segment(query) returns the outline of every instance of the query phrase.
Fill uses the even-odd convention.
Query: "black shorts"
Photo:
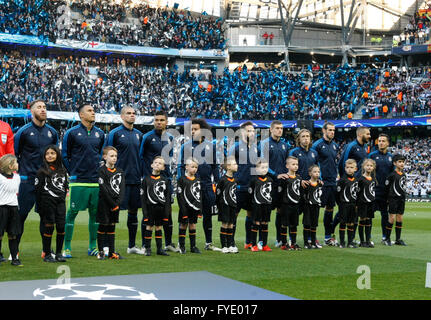
[[[387,215],[388,213],[388,203],[386,199],[379,199],[376,198],[375,202],[374,200],[374,211],[380,211],[382,215]]]
[[[144,216],[143,221],[144,219],[144,224],[150,226],[161,226],[169,221],[169,217],[168,217],[166,212],[165,211],[165,207],[161,205],[147,205],[148,213]]]
[[[318,222],[320,210],[320,206],[318,205],[312,205],[306,204],[305,207],[304,211],[303,220],[302,222],[304,226],[309,226],[313,228],[315,228],[318,226]]]
[[[322,204],[323,207],[327,207],[334,208],[336,204],[336,192],[337,194],[336,186],[325,186],[325,184],[322,188],[322,194],[321,198]]]
[[[271,204],[253,204],[252,207],[251,213],[251,217],[252,221],[261,222],[268,222],[270,221],[271,211]]]
[[[231,224],[235,223],[236,219],[237,212],[237,208],[225,205],[218,205],[218,221],[224,223]]]
[[[358,203],[357,210],[358,216],[362,219],[368,219],[366,218],[373,219],[374,217],[374,209],[375,205],[374,202],[370,202],[372,203]]]
[[[41,222],[44,224],[56,224],[60,225],[65,224],[66,213],[65,200],[60,200],[53,198],[42,198],[40,202],[39,215],[40,213]]]
[[[212,208],[216,203],[216,198],[215,193],[212,187],[213,186],[202,186],[202,215],[205,216],[210,216],[217,213],[213,212]]]
[[[236,195],[237,199],[237,212],[240,212],[242,208],[243,209],[247,211],[251,211],[252,207],[252,198],[250,194],[249,195],[248,190],[245,191],[237,189]]]
[[[196,224],[199,216],[201,215],[201,211],[192,209],[193,208],[189,208],[185,210],[180,210],[178,216],[178,223],[183,224]]]
[[[345,203],[341,203],[339,206],[339,215],[340,223],[343,224],[351,224],[356,222],[357,220],[356,204]]]
[[[137,209],[142,207],[140,192],[140,185],[135,185],[127,184],[125,190],[124,196],[119,209],[124,210],[128,209],[137,211]]]
[[[396,214],[403,215],[405,210],[405,199],[401,198],[389,198],[388,201],[389,205],[388,206],[388,213],[391,214]]]
[[[21,223],[20,221],[20,217],[18,213],[18,206],[8,206],[0,206],[0,236],[3,236],[5,231],[11,236],[16,236],[22,233]]]
[[[281,224],[286,227],[291,226],[289,227],[294,227],[298,226],[299,222],[299,204],[291,204],[283,203],[281,206],[280,215],[281,213]]]

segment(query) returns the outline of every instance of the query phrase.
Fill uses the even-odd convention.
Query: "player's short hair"
[[[331,122],[326,121],[323,126],[323,129],[326,130],[327,130],[328,126],[334,126],[335,128],[335,124]]]
[[[292,156],[288,156],[286,160],[286,162],[287,164],[290,160],[299,161],[297,157]]]
[[[345,163],[345,167],[347,167],[347,165],[352,165],[352,164],[356,166],[354,167],[357,167],[357,163],[356,160],[352,159],[348,159]]]
[[[281,121],[279,120],[275,120],[271,122],[270,128],[272,128],[277,125],[283,125]]]
[[[395,163],[398,161],[404,161],[404,162],[406,161],[406,157],[404,155],[400,154],[395,154],[393,157],[392,162]]]
[[[157,116],[164,116],[167,120],[168,116],[167,113],[165,111],[161,110],[155,112],[154,117]]]
[[[80,105],[79,105],[78,109],[78,113],[80,113],[82,109],[86,106],[91,106],[92,108],[92,104],[89,102],[85,102],[83,103]]]
[[[262,157],[258,159],[255,165],[256,167],[260,167],[261,165],[266,163],[267,164],[269,163],[268,160]]]
[[[165,162],[165,161],[163,157],[162,156],[158,156],[154,157],[154,158],[152,162],[153,164],[155,160],[159,159],[163,160],[164,164]]]
[[[122,107],[121,111],[121,115],[125,114],[126,110],[129,109],[133,109],[134,111],[134,108],[133,107],[129,105],[126,105]]]
[[[115,147],[111,146],[106,146],[105,148],[104,146],[102,153],[103,155],[107,155],[110,150],[111,152],[111,150],[116,152],[118,155],[118,151]]]
[[[313,169],[317,167],[317,169],[318,167],[320,171],[320,167],[318,165],[314,164],[315,165],[311,165],[308,169],[308,172],[311,173]]]
[[[37,99],[37,100],[32,101],[29,106],[30,109],[32,109],[36,104],[40,102],[45,104],[46,105],[45,101],[41,99]]]
[[[1,173],[5,173],[9,170],[9,166],[15,162],[17,161],[17,159],[15,155],[9,154],[5,154],[7,155],[3,155],[0,159],[0,171]]]
[[[253,122],[249,121],[245,121],[247,122],[242,123],[240,126],[241,129],[245,129],[246,126],[251,126],[255,127],[254,126]]]
[[[223,164],[222,165],[222,169],[226,171],[227,169],[228,164],[234,162],[236,163],[236,160],[234,156],[228,156],[225,160]]]
[[[188,157],[190,158],[186,159],[185,164],[186,165],[190,164],[190,162],[194,162],[195,164],[199,165],[199,163],[197,159],[193,157]]]
[[[361,134],[366,130],[370,130],[370,128],[369,127],[361,126],[362,127],[358,127],[356,130],[356,134],[357,136]]]
[[[387,139],[388,143],[390,143],[390,139],[389,135],[385,134],[386,133],[383,133],[379,134],[378,138],[383,137],[385,137]]]

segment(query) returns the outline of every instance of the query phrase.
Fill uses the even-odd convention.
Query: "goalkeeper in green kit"
[[[98,251],[97,246],[97,237],[98,223],[96,223],[96,218],[98,203],[99,184],[98,183],[98,170],[100,166],[101,156],[105,138],[104,132],[94,125],[95,121],[95,112],[93,107],[89,104],[83,104],[78,110],[81,123],[67,130],[64,136],[62,146],[62,155],[64,164],[68,171],[70,176],[70,199],[66,216],[64,257],[71,258],[71,243],[74,227],[74,222],[79,211],[89,210],[89,242],[88,255],[97,255]]]

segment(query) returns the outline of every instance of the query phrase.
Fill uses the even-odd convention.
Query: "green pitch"
[[[126,259],[118,261],[105,260],[100,262],[94,257],[87,256],[88,236],[88,213],[80,212],[76,220],[72,248],[73,258],[68,260],[66,264],[70,267],[72,278],[111,275],[197,271],[205,270],[229,278],[300,299],[431,299],[431,288],[425,288],[426,263],[431,261],[431,205],[426,203],[407,203],[402,239],[409,245],[405,247],[394,246],[388,247],[381,245],[380,214],[376,212],[376,217],[373,221],[373,237],[375,248],[342,249],[324,246],[322,250],[283,251],[273,246],[275,236],[274,217],[270,224],[269,235],[269,244],[273,248],[272,252],[251,252],[243,249],[245,212],[241,211],[238,223],[236,241],[240,250],[239,254],[224,254],[220,252],[204,251],[204,239],[201,219],[198,223],[197,242],[203,254],[199,255],[189,253],[182,255],[171,252],[169,257],[154,256],[148,257],[127,254],[128,234],[126,223],[127,213],[122,212],[116,231],[116,248]],[[60,275],[56,273],[59,263],[49,264],[40,259],[41,243],[39,231],[39,216],[33,211],[26,222],[24,235],[22,239],[20,258],[25,267],[20,268],[12,267],[7,261],[0,266],[0,281],[44,279],[55,279]],[[357,273],[358,267],[366,265],[370,271],[370,289],[358,289],[357,282],[364,283],[360,278],[363,273]],[[219,223],[213,216],[213,238],[215,245],[219,245]],[[178,225],[176,221],[177,205],[173,207],[174,217],[174,243],[178,238]],[[318,231],[318,239],[323,242],[322,210]],[[6,236],[1,247],[6,258],[9,254]],[[298,243],[302,245],[302,233],[299,225]],[[137,238],[137,244],[141,243],[140,226]],[[188,235],[185,248],[189,249]],[[55,233],[52,242],[55,244]],[[153,250],[155,245],[153,238]]]

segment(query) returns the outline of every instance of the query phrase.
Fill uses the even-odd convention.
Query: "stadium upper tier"
[[[85,101],[90,101],[99,113],[118,113],[122,106],[129,104],[136,108],[140,115],[152,115],[157,109],[163,109],[172,117],[186,118],[199,115],[211,119],[342,119],[364,117],[412,116],[431,113],[429,100],[426,96],[429,84],[429,72],[427,68],[418,69],[413,78],[405,73],[368,67],[362,64],[356,68],[331,66],[327,68],[308,68],[301,72],[287,73],[278,69],[249,71],[245,65],[231,72],[227,68],[220,76],[214,72],[201,73],[179,72],[162,67],[149,67],[136,60],[81,57],[58,57],[54,59],[44,59],[26,56],[18,52],[5,51],[0,56],[0,105],[4,108],[27,108],[29,102],[37,98],[45,100],[51,110],[76,111],[76,107]]]
[[[172,8],[164,7],[154,8],[145,3],[131,5],[129,0],[111,1],[82,1],[15,0],[11,1],[0,1],[0,33],[4,33],[37,36],[54,42],[58,39],[89,41],[96,41],[114,44],[185,49],[189,48],[198,49],[225,49],[224,31],[222,29],[222,18],[209,17],[206,13],[198,14],[185,10],[176,10]]]

